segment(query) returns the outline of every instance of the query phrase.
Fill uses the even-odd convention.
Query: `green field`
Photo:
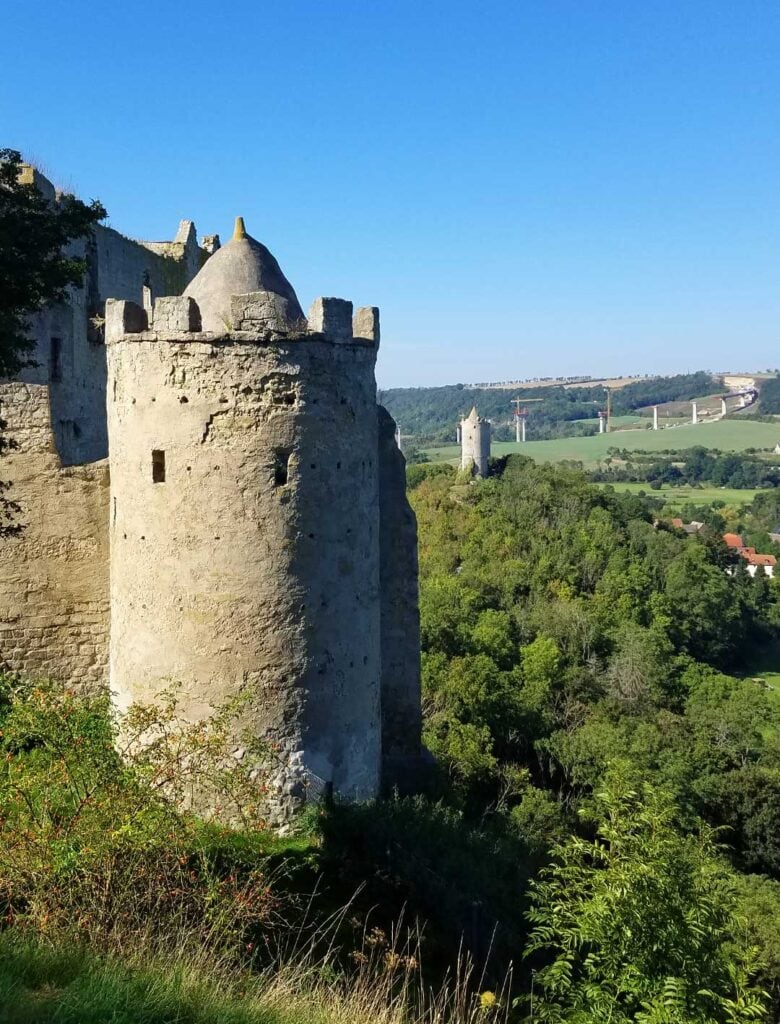
[[[648,483],[617,482],[613,484],[599,486],[612,486],[617,491],[635,493],[642,492],[650,496],[664,499],[669,510],[689,503],[700,505],[709,505],[714,501],[722,501],[731,506],[749,505],[760,491],[756,489],[740,489],[710,486],[695,487],[687,486],[676,487],[664,486],[659,490],[652,490]]]
[[[622,429],[632,427],[645,427],[645,425],[651,423],[651,419],[646,416],[626,414],[628,415],[616,415],[612,417],[611,421],[613,428]],[[598,421],[592,418],[569,421],[575,423],[583,423],[597,425]]]
[[[494,442],[490,451],[495,457],[514,452],[521,452],[539,462],[578,461],[586,468],[594,468],[607,457],[608,448],[617,448],[638,451],[678,450],[698,446],[725,451],[740,451],[748,448],[771,449],[780,441],[780,425],[727,418],[718,422],[671,427],[657,431],[642,429],[616,431],[608,434],[521,443],[513,442]],[[453,446],[427,449],[425,453],[430,461],[456,461],[459,456],[459,447]]]

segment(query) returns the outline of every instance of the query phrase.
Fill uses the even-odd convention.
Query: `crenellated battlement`
[[[230,296],[230,320],[224,332],[204,331],[199,306],[191,296],[164,296],[150,303],[147,308],[128,300],[108,299],[105,310],[105,336],[107,345],[123,340],[163,341],[212,341],[223,339],[262,342],[318,340],[338,344],[379,345],[379,311],[377,307],[360,307],[353,313],[353,303],[339,298],[318,298],[312,305],[308,319],[293,320],[289,313],[289,303],[284,297],[268,290]]]

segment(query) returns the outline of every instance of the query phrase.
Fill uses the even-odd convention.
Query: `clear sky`
[[[229,236],[234,215],[244,214],[248,230],[273,250],[306,308],[316,295],[336,295],[381,307],[383,338],[378,374],[382,387],[558,375],[752,368],[780,366],[780,5],[774,0],[255,0],[125,2],[121,0],[4,0],[0,5],[0,141],[40,161],[53,179],[106,204],[112,225],[135,238],[171,238],[181,217],[194,219],[200,232]]]

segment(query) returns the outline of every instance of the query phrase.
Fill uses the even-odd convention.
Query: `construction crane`
[[[515,420],[516,434],[516,442],[523,443],[526,441],[526,420],[530,411],[526,406],[528,403],[544,401],[540,398],[522,399],[518,397],[512,400],[510,404],[514,406],[513,416]]]

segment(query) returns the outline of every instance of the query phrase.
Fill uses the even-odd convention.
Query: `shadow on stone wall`
[[[0,541],[13,536],[17,536],[25,526],[20,520],[21,512],[21,507],[18,502],[14,501],[11,482],[2,479],[2,458],[4,453],[17,447],[17,443],[3,434],[5,423],[0,419]]]

